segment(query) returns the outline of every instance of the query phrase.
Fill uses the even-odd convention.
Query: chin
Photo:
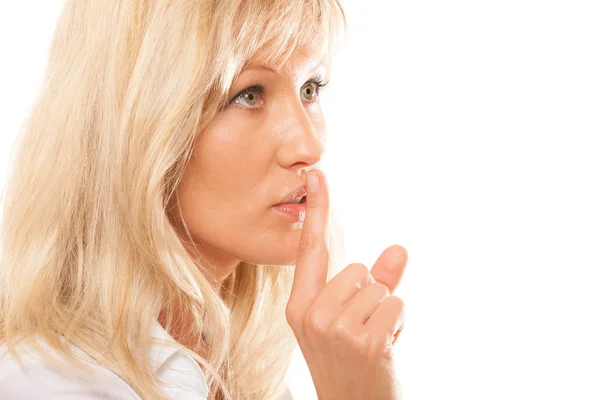
[[[296,264],[297,256],[295,255],[288,257],[282,257],[280,256],[264,258],[264,257],[260,259],[256,262],[249,262],[254,264],[271,265],[292,266]]]
[[[295,265],[296,263],[296,259],[294,258],[293,260],[289,260],[278,263],[273,263],[273,265],[291,266]]]
[[[254,257],[246,257],[245,262],[250,264],[265,265],[271,265],[292,266],[296,264],[297,258],[297,248],[285,248],[281,246],[278,248],[269,248],[270,252],[271,251],[275,250],[276,252],[265,254],[264,253],[260,256]]]

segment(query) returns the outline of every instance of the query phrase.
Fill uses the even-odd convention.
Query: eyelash
[[[259,84],[247,88],[243,90],[234,97],[229,102],[226,107],[227,108],[234,105],[235,100],[250,92],[254,92],[260,95],[264,94],[265,86],[261,84]],[[307,81],[306,83],[314,83],[317,88],[316,95],[318,99],[320,94],[320,90],[324,87],[329,83],[320,78],[314,78]],[[247,108],[251,110],[256,110],[256,107],[247,107],[241,106]]]

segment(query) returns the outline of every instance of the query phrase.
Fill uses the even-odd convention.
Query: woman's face
[[[217,279],[223,280],[240,261],[259,264],[292,265],[296,259],[302,224],[297,218],[276,211],[273,207],[296,189],[305,185],[305,172],[316,166],[323,154],[326,126],[319,102],[317,82],[326,82],[326,67],[304,53],[298,53],[279,71],[270,70],[270,65],[249,64],[231,86],[228,97],[229,106],[217,115],[199,135],[192,158],[177,189],[181,213],[200,252],[216,265]],[[264,90],[250,89],[238,96],[241,91],[256,85],[264,85]]]

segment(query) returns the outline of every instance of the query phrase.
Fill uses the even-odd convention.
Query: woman
[[[330,229],[325,176],[316,169],[324,150],[325,123],[318,101],[345,18],[338,0],[169,0],[88,0],[67,2],[57,24],[43,90],[22,131],[6,193],[2,225],[0,340],[0,398],[261,399],[290,398],[284,379],[296,342],[301,346],[320,398],[398,398],[388,340],[385,351],[375,347],[371,336],[336,342],[316,333],[325,311],[340,313],[342,303],[355,304],[351,314],[389,325],[376,328],[390,340],[401,328],[401,300],[388,294],[398,285],[407,257],[400,245],[388,248],[370,273],[362,264],[352,264],[325,285],[335,266],[336,230]],[[319,191],[308,193],[306,173],[311,169],[321,177]],[[304,196],[307,204],[280,205]],[[329,354],[343,345],[345,359]]]

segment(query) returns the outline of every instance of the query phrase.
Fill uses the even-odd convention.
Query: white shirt
[[[0,400],[72,399],[91,400],[95,399],[126,400],[143,400],[125,381],[108,369],[90,364],[102,374],[100,381],[72,373],[64,372],[42,362],[38,355],[34,356],[32,351],[28,349],[28,354],[24,354],[20,357],[27,370],[22,369],[15,359],[7,352],[5,344],[0,347]],[[164,393],[172,400],[206,400],[208,396],[208,388],[204,373],[195,360],[186,354],[170,347],[154,344],[149,353],[152,369],[156,373]],[[166,341],[175,342],[172,336],[155,320],[152,329],[152,336]],[[93,360],[77,346],[72,345],[74,353],[87,360]],[[279,400],[293,400],[289,388]],[[57,353],[42,341],[38,341],[42,347],[56,355]],[[25,343],[18,343],[17,349],[21,348]]]

